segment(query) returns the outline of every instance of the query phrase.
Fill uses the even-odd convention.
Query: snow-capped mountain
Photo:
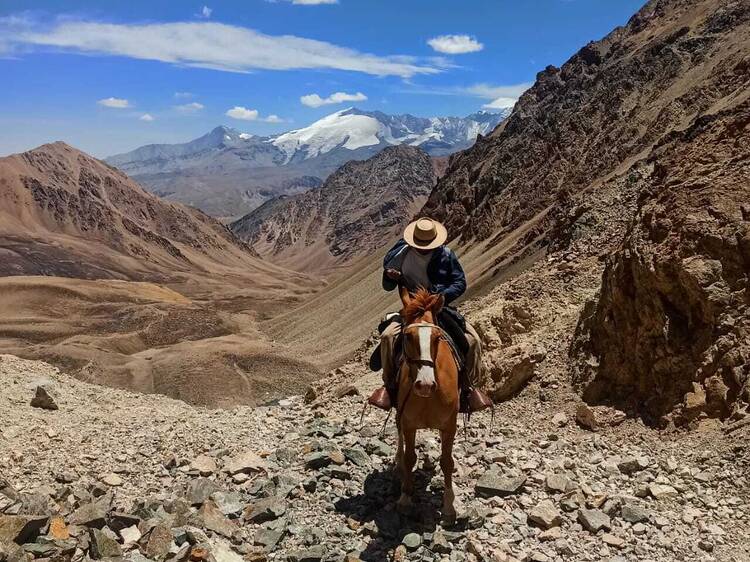
[[[468,147],[474,142],[478,134],[487,134],[509,114],[510,109],[500,113],[478,112],[465,118],[445,117],[419,118],[408,114],[393,116],[376,111],[372,112],[361,111],[355,108],[349,108],[329,115],[307,127],[282,134],[268,141],[286,153],[288,163],[296,158],[309,159],[338,148],[353,150],[364,147],[404,144],[421,147],[433,155],[442,155]]]
[[[122,170],[158,195],[198,207],[210,214],[223,217],[235,217],[246,213],[275,195],[296,193],[319,185],[331,173],[348,161],[367,159],[388,146],[405,144],[420,147],[432,156],[440,156],[467,148],[474,143],[478,134],[487,134],[510,113],[510,109],[502,113],[479,112],[463,118],[453,117],[422,118],[409,115],[389,115],[376,111],[371,112],[350,108],[329,115],[303,128],[268,137],[256,136],[223,126],[217,127],[205,135],[186,143],[146,145],[128,153],[111,156],[106,161]]]

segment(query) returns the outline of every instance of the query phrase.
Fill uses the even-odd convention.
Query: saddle
[[[466,322],[462,315],[455,309],[451,307],[444,307],[437,318],[437,325],[442,328],[447,340],[453,351],[459,367],[459,372],[463,372],[469,347],[468,341],[465,334]],[[369,366],[372,371],[378,371],[382,369],[380,342],[370,355]],[[403,323],[402,317],[398,314],[392,314],[383,319],[377,327],[380,334],[392,323]],[[402,338],[400,335],[395,344],[394,362],[399,365],[402,351]]]

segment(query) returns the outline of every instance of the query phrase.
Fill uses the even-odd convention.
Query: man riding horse
[[[445,305],[449,305],[466,291],[466,277],[455,253],[445,245],[448,236],[446,228],[440,222],[427,218],[421,218],[407,225],[403,236],[385,256],[382,284],[385,291],[391,291],[397,287],[413,293],[422,288],[433,294],[442,295]],[[444,306],[438,316],[437,323],[450,337],[453,348],[461,359],[462,367],[459,379],[461,390],[461,412],[471,412],[481,410],[490,406],[491,402],[483,393],[474,387],[480,383],[481,357],[481,341],[475,330],[454,308]],[[384,386],[371,396],[370,403],[387,411],[395,404],[398,381],[397,349],[403,327],[401,318],[396,315],[389,315],[384,322],[385,326],[381,333],[380,352]]]

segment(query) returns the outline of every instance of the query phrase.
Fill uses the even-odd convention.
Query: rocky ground
[[[370,410],[360,426],[362,396],[375,381],[361,372],[343,370],[354,384],[328,388],[338,399],[292,397],[267,407],[205,410],[156,395],[140,395],[82,383],[45,364],[0,355],[0,560],[103,559],[239,562],[243,560],[336,561],[376,560],[473,561],[640,560],[750,561],[750,462],[746,426],[723,432],[718,423],[702,425],[700,431],[660,433],[633,419],[593,412],[598,426],[595,432],[576,424],[576,403],[542,402],[534,385],[498,407],[492,427],[489,414],[476,415],[456,443],[458,523],[446,529],[439,524],[441,487],[436,436],[423,431],[420,441],[416,506],[410,515],[396,512],[397,489],[391,475],[395,438],[392,422],[381,436],[384,413]]]

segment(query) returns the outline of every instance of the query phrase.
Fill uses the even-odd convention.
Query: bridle
[[[435,369],[435,363],[433,359],[412,358],[407,353],[406,348],[404,345],[403,354],[403,361],[409,364],[420,366],[426,366]],[[425,328],[436,329],[441,332],[441,337],[445,336],[443,330],[435,324],[427,322],[418,322],[404,326],[402,333],[404,333],[413,328]]]

